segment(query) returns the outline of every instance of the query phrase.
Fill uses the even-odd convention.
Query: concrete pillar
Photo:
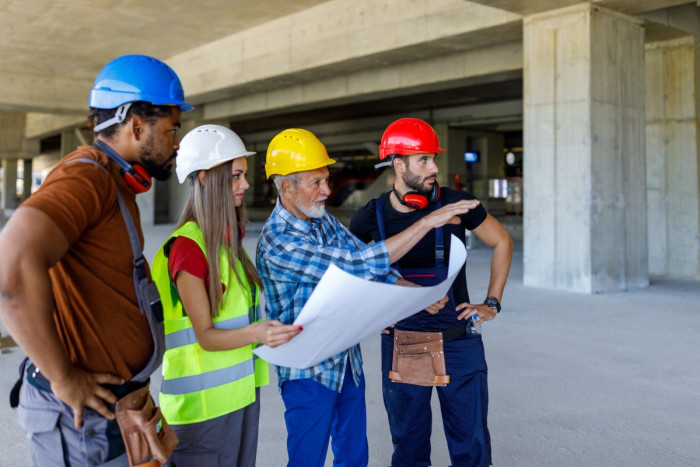
[[[648,286],[645,146],[644,141],[644,30],[639,20],[589,3],[527,17],[524,21],[524,280],[526,285],[589,293],[611,292]]]
[[[5,111],[0,110],[0,157],[18,158],[24,151],[24,136],[26,121],[26,114],[17,112]]]
[[[25,156],[25,170],[24,187],[25,191],[23,196],[23,200],[29,197],[36,178],[39,183],[43,181],[41,176],[39,175],[35,178],[35,171],[39,172],[42,169],[41,162],[37,165],[34,160],[40,156],[41,148],[40,138],[26,138],[24,142],[25,150],[24,154]]]
[[[32,159],[23,159],[23,187],[22,200],[26,199],[31,195],[32,179],[32,169],[33,163]]]
[[[665,275],[700,279],[700,174],[698,118],[700,101],[698,97],[700,70],[699,50],[694,35],[682,39],[646,44],[646,117],[647,197],[649,208],[648,226],[649,240],[649,269],[651,275]]]
[[[17,207],[18,203],[16,192],[17,174],[17,159],[3,159],[2,162],[3,175],[2,184],[2,193],[1,205],[5,215],[9,216],[12,210]]]
[[[24,152],[24,133],[26,122],[26,114],[17,112],[7,111],[0,111],[0,157],[2,161],[3,174],[2,181],[2,190],[0,194],[0,206],[7,216],[17,207],[18,203],[16,192],[17,174],[17,160]]]

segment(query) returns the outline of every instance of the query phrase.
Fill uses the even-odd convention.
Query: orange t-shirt
[[[59,337],[71,361],[85,370],[116,374],[128,380],[146,364],[154,349],[148,321],[139,309],[132,276],[132,252],[126,227],[118,204],[115,187],[119,189],[133,218],[143,245],[140,217],[134,191],[124,181],[117,166],[108,159],[106,155],[91,146],[82,146],[62,160],[48,176],[38,191],[21,205],[38,209],[52,218],[68,241],[69,249],[57,264],[49,270],[55,302],[54,318]],[[93,164],[82,162],[66,163],[75,158],[88,158],[96,161],[109,170],[109,174]]]

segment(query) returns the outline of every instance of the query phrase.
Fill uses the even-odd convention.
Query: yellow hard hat
[[[330,165],[337,162],[329,157],[325,147],[314,134],[307,130],[294,128],[285,130],[275,136],[270,143],[267,151],[265,168],[267,179],[274,175],[280,175],[285,176],[297,172],[311,170]]]

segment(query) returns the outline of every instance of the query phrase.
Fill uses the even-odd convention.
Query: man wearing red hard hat
[[[446,224],[425,237],[394,265],[406,280],[425,286],[437,284],[446,278],[451,234],[465,242],[465,229],[471,230],[483,242],[493,248],[490,281],[484,302],[471,304],[467,288],[465,266],[459,273],[448,294],[449,302],[435,314],[426,309],[401,321],[382,335],[382,381],[384,402],[387,410],[394,449],[392,466],[430,466],[430,437],[432,425],[430,403],[433,385],[437,387],[451,462],[456,466],[483,466],[491,464],[491,450],[487,419],[488,401],[487,368],[479,325],[497,316],[512,257],[512,239],[498,221],[480,205],[459,217],[459,224]],[[379,153],[383,165],[391,165],[395,172],[395,183],[392,190],[371,201],[353,215],[350,230],[364,242],[377,241],[393,236],[440,207],[463,200],[476,199],[472,194],[440,187],[435,179],[439,171],[434,158],[442,151],[435,130],[426,122],[415,118],[402,118],[389,125],[382,136]]]

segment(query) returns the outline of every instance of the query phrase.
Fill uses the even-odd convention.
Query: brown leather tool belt
[[[125,444],[130,466],[158,466],[164,464],[178,443],[177,437],[172,429],[164,419],[160,410],[155,404],[149,392],[150,387],[146,386],[128,394],[116,402],[114,412]]]
[[[393,338],[393,348],[392,369],[389,373],[389,378],[394,382],[424,386],[446,386],[450,381],[450,376],[446,374],[446,368],[443,343],[469,334],[465,324],[459,324],[441,332],[425,332],[388,329]]]

